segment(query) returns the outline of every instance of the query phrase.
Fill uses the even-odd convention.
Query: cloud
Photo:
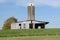
[[[60,7],[60,0],[0,0],[0,3],[11,2],[19,6],[26,6],[30,3],[34,3],[36,5],[34,6],[45,5],[53,7]]]
[[[25,6],[29,4],[29,3],[33,3],[37,6],[40,5],[46,5],[54,7],[60,7],[60,0],[16,0],[16,4],[21,6]]]

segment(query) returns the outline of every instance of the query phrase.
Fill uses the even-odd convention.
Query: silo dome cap
[[[29,6],[34,6],[34,4],[33,3],[29,3],[28,7]]]

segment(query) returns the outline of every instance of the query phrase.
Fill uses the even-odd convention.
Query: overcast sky
[[[38,20],[42,21],[46,21],[50,22],[47,26],[46,24],[46,28],[60,28],[60,0],[0,0],[0,27],[2,27],[2,25],[3,25],[5,20],[12,16],[18,19],[18,21],[23,21],[27,20],[27,14],[28,14],[27,10],[28,12],[27,7],[29,3],[33,3],[35,6],[35,19]]]

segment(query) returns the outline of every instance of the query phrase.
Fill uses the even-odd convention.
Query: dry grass
[[[60,36],[24,36],[22,37],[0,37],[0,40],[60,40]]]

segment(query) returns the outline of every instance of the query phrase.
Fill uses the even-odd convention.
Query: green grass
[[[0,30],[0,37],[14,37],[27,36],[46,36],[46,35],[50,36],[54,36],[59,35],[60,37],[60,29],[26,29],[22,30],[23,29],[19,30]]]

